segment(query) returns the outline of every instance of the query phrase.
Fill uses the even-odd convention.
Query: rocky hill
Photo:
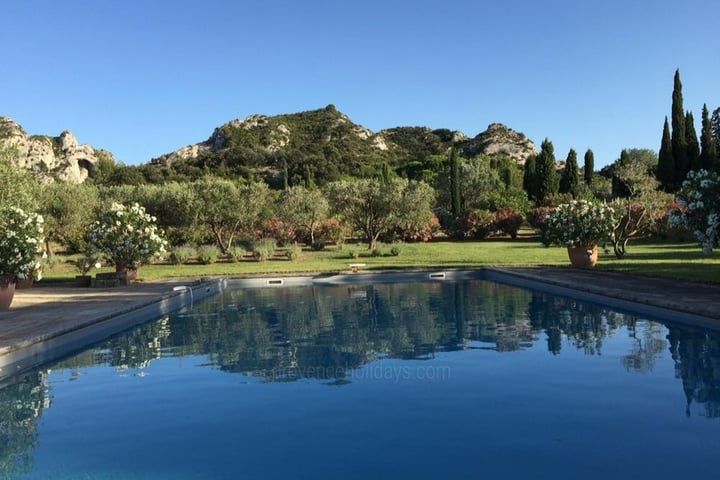
[[[421,160],[430,155],[447,154],[453,145],[464,157],[472,157],[482,154],[508,156],[522,165],[529,156],[538,153],[535,145],[522,134],[500,124],[493,124],[473,139],[461,132],[444,129],[432,130],[426,127],[399,127],[382,130],[376,133],[351,121],[348,116],[336,110],[332,104],[322,109],[275,116],[253,115],[243,120],[237,119],[216,128],[208,139],[197,144],[190,145],[152,160],[145,170],[146,177],[158,177],[158,169],[165,168],[164,178],[168,177],[167,168],[186,173],[218,170],[226,175],[246,175],[250,172],[260,173],[266,177],[280,178],[286,173],[291,182],[311,180],[322,183],[346,176],[361,176],[380,171],[384,164],[396,169],[409,162]]]
[[[0,117],[0,149],[11,153],[10,157],[16,161],[19,166],[34,172],[42,181],[49,181],[58,180],[76,184],[84,181],[93,169],[95,164],[101,155],[112,156],[109,152],[98,150],[89,145],[80,145],[77,140],[70,131],[65,131],[56,137],[40,135],[28,136],[22,127],[8,117]]]
[[[462,142],[459,150],[461,155],[468,157],[473,157],[480,153],[492,156],[496,155],[509,157],[522,165],[528,157],[532,155],[536,155],[538,151],[534,143],[522,134],[511,129],[502,124],[497,123],[493,123],[485,130],[472,139]]]
[[[133,172],[131,184],[143,180],[153,183],[190,180],[209,173],[225,177],[266,178],[270,183],[281,184],[286,177],[291,184],[313,182],[321,184],[344,177],[377,175],[387,167],[401,171],[409,164],[422,161],[432,155],[446,155],[454,146],[461,156],[471,158],[481,154],[507,156],[521,164],[530,156],[538,153],[535,145],[522,134],[500,124],[491,124],[488,129],[472,138],[459,131],[421,127],[397,127],[374,132],[352,121],[331,104],[322,109],[274,116],[253,115],[243,120],[237,119],[216,128],[207,140],[161,156],[137,167],[122,167]],[[83,182],[94,170],[99,158],[112,158],[111,153],[80,144],[68,130],[57,136],[28,136],[22,127],[9,118],[0,116],[0,148],[12,149],[19,165],[34,172],[44,180],[60,180],[75,183]]]

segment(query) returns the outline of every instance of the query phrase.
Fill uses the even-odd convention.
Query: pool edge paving
[[[110,336],[138,324],[179,309],[193,302],[217,293],[224,280],[204,278],[138,283],[129,286],[103,289],[56,286],[34,286],[29,289],[17,290],[10,310],[0,312],[0,379],[10,377],[52,359],[66,355],[99,339]]]
[[[606,304],[612,307],[663,318],[669,321],[720,330],[720,285],[646,277],[611,272],[563,267],[523,267],[521,268],[488,268],[486,278],[492,281],[497,281],[521,287],[542,289],[554,294],[570,296],[587,301]]]
[[[11,309],[0,313],[0,378],[5,378],[44,362],[51,357],[66,354],[90,341],[91,336],[111,335],[137,324],[181,308],[189,302],[220,292],[226,278],[205,278],[201,279],[179,279],[135,284],[127,287],[103,289],[34,286],[30,289],[17,291]],[[566,289],[570,295],[593,295],[589,300],[614,302],[617,307],[670,313],[670,321],[681,321],[688,315],[692,323],[720,328],[720,286],[644,277],[586,269],[547,267],[497,268],[453,269],[416,272],[399,271],[382,273],[374,272],[334,276],[318,275],[308,279],[317,284],[331,282],[333,278],[340,282],[372,282],[380,278],[391,278],[395,281],[411,281],[423,278],[439,281],[438,272],[451,272],[447,279],[464,279],[463,272],[470,272],[474,278],[483,278],[531,288],[539,286],[552,289]],[[259,280],[258,285],[273,286],[267,281]],[[286,281],[278,284],[288,286],[294,283]]]

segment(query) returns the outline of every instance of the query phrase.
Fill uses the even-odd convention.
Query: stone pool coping
[[[188,303],[217,293],[228,278],[179,279],[137,283],[131,286],[108,289],[96,289],[38,285],[26,290],[17,291],[11,309],[0,313],[0,379],[78,349],[95,339],[101,338],[181,308]],[[645,277],[609,272],[558,267],[524,267],[520,268],[442,269],[410,271],[367,271],[349,274],[320,274],[309,277],[287,275],[252,277],[237,281],[256,286],[287,286],[311,282],[321,284],[391,281],[443,280],[447,271],[447,279],[482,278],[528,287],[542,286],[546,289],[566,289],[573,297],[579,293],[595,296],[587,299],[644,312],[643,308],[657,309],[658,313],[669,313],[671,320],[683,321],[685,315],[694,316],[692,323],[720,327],[720,286]]]

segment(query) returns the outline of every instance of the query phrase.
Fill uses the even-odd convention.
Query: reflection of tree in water
[[[253,375],[268,381],[288,381],[302,378],[345,379],[348,370],[359,368],[382,357],[409,359],[430,359],[436,352],[479,348],[499,351],[512,351],[532,346],[541,330],[546,334],[548,350],[555,355],[569,344],[589,355],[601,355],[604,339],[625,325],[632,343],[622,362],[627,370],[643,372],[652,370],[666,346],[662,325],[610,310],[600,306],[489,282],[473,281],[290,288],[229,290],[213,301],[201,304],[192,310],[142,326],[106,342],[99,347],[60,363],[59,367],[73,368],[100,363],[112,365],[119,369],[141,368],[153,360],[164,356],[207,355],[209,364],[224,371]],[[670,329],[671,351],[690,402],[704,403],[709,416],[720,416],[719,369],[712,355],[720,356],[717,340],[699,334],[688,336],[676,329]]]
[[[569,298],[552,296],[540,293],[533,293],[528,312],[533,328],[544,330],[547,336],[548,350],[554,354],[559,354],[562,348],[563,335],[572,345],[590,355],[602,354],[602,343],[603,339],[610,336],[621,326],[627,323],[625,315],[597,305],[580,302]]]
[[[664,338],[665,328],[662,324],[648,321],[637,322],[631,316],[627,316],[627,326],[629,337],[633,339],[631,351],[621,359],[627,371],[647,372],[652,371],[656,361],[666,349],[667,343]]]
[[[283,289],[253,289],[228,291],[216,302],[202,305],[189,316],[177,316],[171,320],[168,351],[182,348],[184,353],[208,354],[212,364],[225,371],[251,373],[272,380],[290,380],[303,377],[324,378],[344,378],[347,370],[357,368],[382,356],[410,359],[430,358],[437,351],[467,348],[467,341],[494,342],[496,350],[514,350],[530,344],[534,338],[526,314],[529,292],[484,282],[435,283],[364,285]]]
[[[271,289],[228,290],[216,300],[199,305],[195,309],[143,325],[57,364],[57,369],[106,364],[121,370],[144,367],[153,360],[168,356],[207,356],[209,364],[224,371],[252,375],[267,381],[288,381],[309,378],[344,381],[348,370],[361,367],[385,356],[407,359],[426,359],[441,351],[481,348],[502,352],[531,347],[542,330],[547,336],[548,351],[559,355],[564,341],[591,355],[602,353],[603,340],[625,325],[632,343],[622,362],[628,371],[650,372],[669,344],[677,377],[681,379],[690,409],[692,403],[702,406],[707,417],[720,417],[720,335],[668,326],[667,342],[663,337],[666,327],[593,305],[493,283],[477,281]],[[37,443],[37,420],[50,403],[43,373],[34,373],[0,390],[0,478],[10,478],[30,468],[32,450]]]
[[[132,369],[141,369],[149,365],[152,360],[160,358],[165,355],[164,349],[167,345],[166,339],[170,332],[169,317],[164,317],[159,320],[142,325],[117,336],[95,348],[87,350],[70,358],[59,361],[56,365],[55,369],[77,369],[86,366],[104,364],[112,366],[121,371]]]
[[[19,379],[13,384],[0,387],[0,478],[10,478],[30,470],[32,462],[31,453],[37,444],[38,428],[37,422],[42,413],[43,409],[49,407],[50,401],[45,384],[45,374],[41,372],[35,372]]]
[[[456,299],[456,310],[463,321],[458,325],[463,325],[463,334],[458,333],[458,340],[464,339],[488,344],[495,344],[492,348],[498,351],[513,351],[529,347],[537,338],[527,315],[528,306],[532,296],[528,291],[490,282],[482,282],[475,285],[464,283],[455,284],[455,297],[459,297],[459,303]]]
[[[667,338],[670,345],[670,352],[675,363],[675,375],[682,380],[683,388],[687,401],[686,413],[690,415],[692,402],[702,404],[704,408],[704,414],[712,418],[720,417],[720,335],[714,333],[711,335],[705,332],[673,326],[668,326],[668,333]]]

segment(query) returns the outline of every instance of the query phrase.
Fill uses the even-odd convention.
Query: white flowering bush
[[[553,244],[574,247],[590,247],[598,244],[604,239],[610,236],[615,226],[615,216],[614,211],[609,205],[583,200],[574,200],[560,205],[546,216],[546,221],[543,233],[543,242],[549,245]]]
[[[33,213],[28,213],[17,207],[0,207],[0,275],[14,277],[18,279],[25,279],[32,276],[39,279],[42,264],[37,260],[44,256],[43,241],[43,217]]]
[[[112,261],[117,265],[135,268],[154,259],[161,259],[166,252],[167,242],[163,237],[164,233],[156,224],[157,218],[146,213],[145,209],[136,202],[128,206],[114,202],[110,208],[102,213],[99,219],[91,224],[88,231],[88,249]]]
[[[676,202],[670,210],[669,221],[671,226],[684,228],[692,232],[695,237],[702,245],[704,253],[710,254],[714,248],[720,246],[720,178],[717,173],[703,170],[689,172],[676,198]]]

